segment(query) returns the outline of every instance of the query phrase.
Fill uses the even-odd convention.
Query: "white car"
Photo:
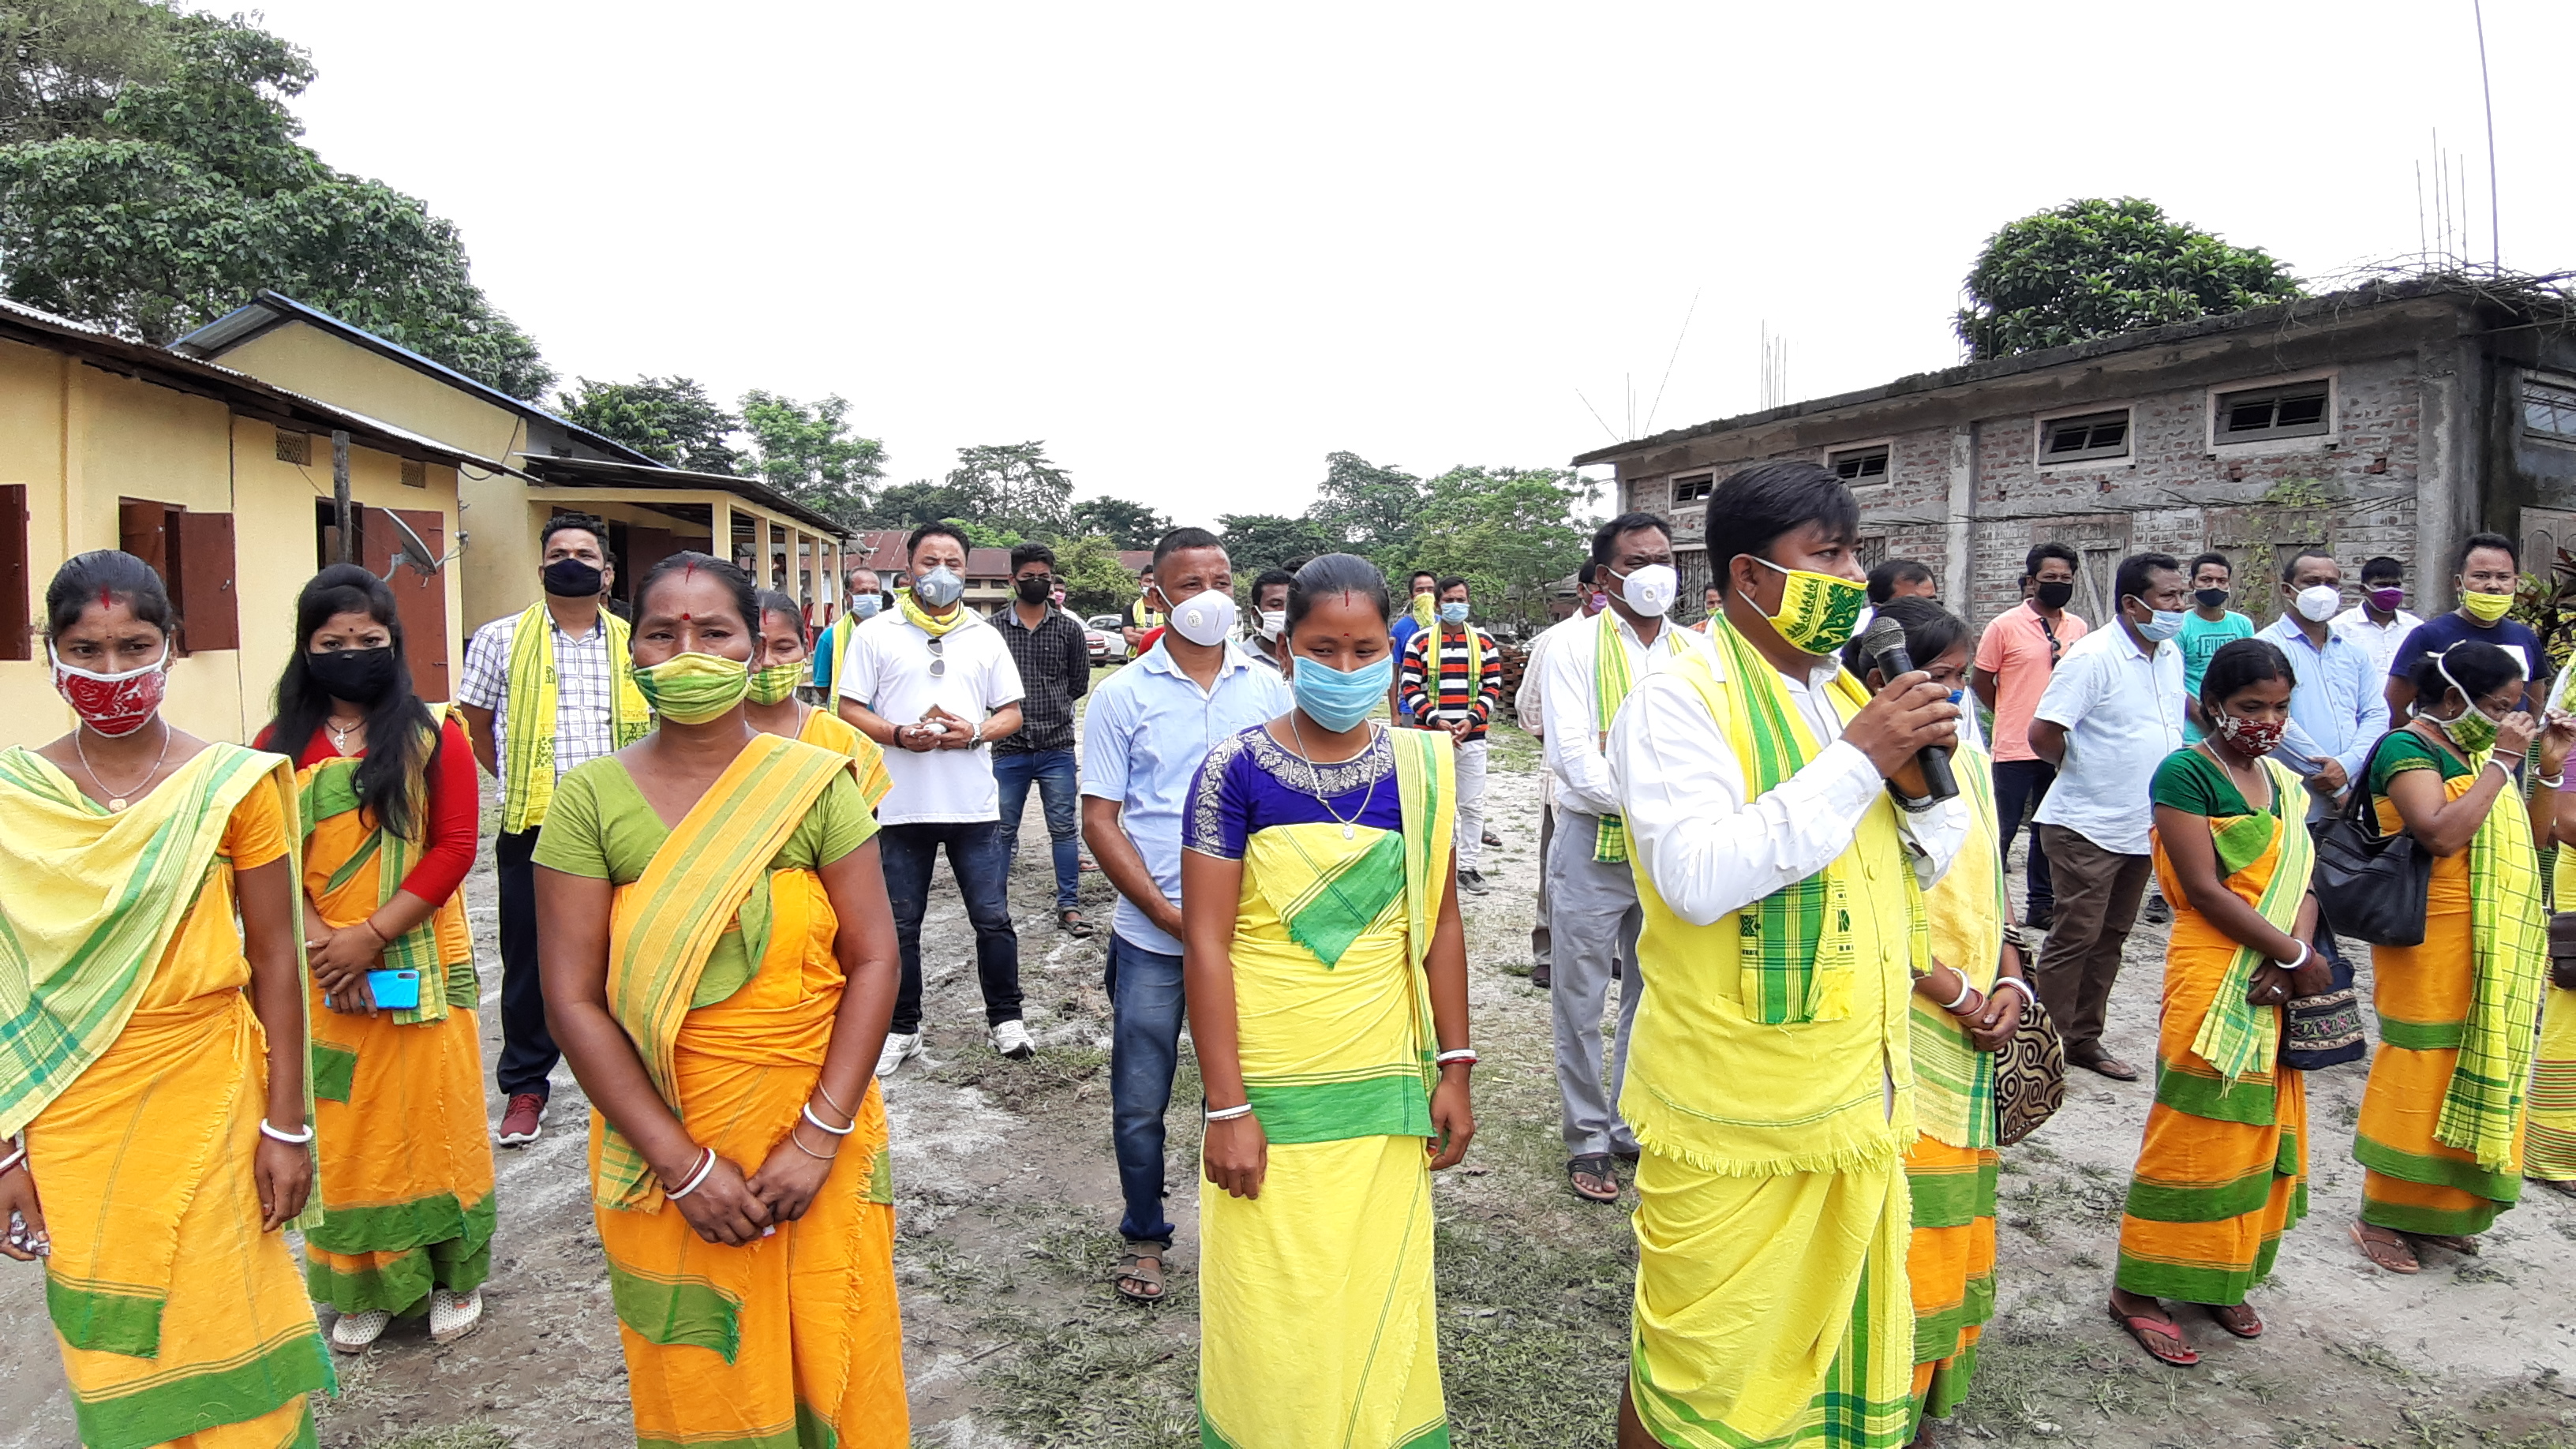
[[[1107,663],[1123,663],[1128,656],[1123,634],[1124,618],[1116,613],[1091,616],[1086,622],[1086,640],[1090,650],[1091,661],[1096,665]]]

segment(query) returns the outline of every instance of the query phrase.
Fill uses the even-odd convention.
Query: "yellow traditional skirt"
[[[744,1247],[699,1239],[677,1206],[659,1202],[655,1212],[595,1208],[628,1370],[638,1443],[646,1449],[787,1449],[828,1444],[839,1449],[908,1449],[910,1438],[892,1254],[894,1224],[884,1102],[872,1078],[851,1133],[805,1216]],[[786,1137],[814,1090],[841,998],[832,913],[810,872],[773,875],[778,925],[754,977],[726,999],[688,1012],[676,1042],[678,1110],[695,1138],[751,1174]],[[598,1171],[605,1121],[593,1115],[592,1170]]]
[[[2525,1142],[2525,1175],[2551,1181],[2576,1181],[2576,991],[2553,988],[2547,994],[2535,1064]],[[2576,908],[2576,901],[2562,895],[2563,908]]]
[[[2125,1291],[2216,1306],[2241,1305],[2249,1288],[2269,1276],[2282,1235],[2306,1214],[2307,1120],[2303,1073],[2291,1068],[2247,1073],[2231,1085],[2192,1048],[2239,951],[2236,943],[2189,906],[2159,841],[2155,850],[2176,915],[2167,954],[2160,1014],[2155,1101],[2150,1107],[2121,1225],[2116,1284]],[[2277,846],[2228,880],[2230,889],[2254,902],[2277,854]]]
[[[1321,1449],[1430,1449],[1450,1443],[1436,1355],[1432,1211],[1423,1138],[1380,1136],[1270,1146],[1266,1180],[1258,1199],[1238,1199],[1203,1183],[1200,1198],[1202,1326],[1201,1442],[1230,1449]]]
[[[2434,1132],[2457,1058],[2474,992],[2467,853],[2436,859],[2429,884],[2424,942],[2416,947],[2379,946],[2373,949],[2374,998],[2381,1034],[2363,1099],[2353,1153],[2364,1168],[2362,1222],[2411,1234],[2468,1236],[2484,1231],[2520,1194],[2519,1171],[2494,1172],[2481,1168],[2470,1154],[2437,1141]]]
[[[1635,1228],[1640,1253],[1633,1318],[1631,1394],[1639,1419],[1660,1443],[1680,1449],[1738,1449],[1774,1445],[1898,1446],[1914,1431],[1915,1322],[1905,1274],[1910,1232],[1907,1180],[1897,1161],[1842,1171],[1737,1176],[1708,1172],[1649,1148],[1638,1165]]]
[[[1995,1210],[1999,1156],[1994,1149],[1962,1149],[1922,1134],[1904,1160],[1913,1220],[1906,1261],[1915,1321],[1912,1393],[1918,1417],[1946,1418],[1965,1397],[1974,1375],[1978,1342],[1995,1304]]]
[[[398,1026],[389,1010],[372,1017],[331,1012],[317,986],[308,1000],[317,1132],[323,1149],[318,1187],[325,1220],[305,1234],[306,1284],[311,1298],[348,1314],[378,1309],[402,1315],[425,1311],[432,1288],[469,1293],[488,1278],[495,1215],[493,1161],[484,1110],[477,1014],[461,1008],[434,1022]]]
[[[245,995],[235,988],[158,1007],[158,980],[112,1047],[46,1107],[26,1132],[31,1168],[47,1206],[53,1255],[46,1262],[47,1304],[60,1341],[83,1444],[92,1449],[134,1449],[167,1444],[197,1449],[278,1449],[315,1443],[307,1395],[334,1387],[333,1375],[283,1233],[263,1231],[253,1163],[266,1104],[265,1037]]]

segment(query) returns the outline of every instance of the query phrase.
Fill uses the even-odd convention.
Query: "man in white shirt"
[[[2333,632],[2357,645],[2370,660],[2375,678],[2384,682],[2406,638],[2425,621],[2402,607],[2406,597],[2403,562],[2391,556],[2376,556],[2363,563],[2361,571],[2362,601],[2331,620]]]
[[[1910,922],[1920,908],[1910,887],[1936,884],[1968,836],[1967,800],[1931,798],[1918,752],[1954,744],[1958,708],[1921,672],[1901,674],[1873,700],[1844,683],[1840,650],[1865,614],[1856,501],[1834,472],[1805,461],[1751,467],[1718,484],[1707,505],[1709,558],[1727,594],[1709,645],[1641,680],[1611,727],[1608,756],[1652,924],[1639,970],[1649,983],[1621,1104],[1647,1148],[1637,1172],[1635,1354],[1619,1443],[1777,1443],[1829,1393],[1867,1404],[1905,1401],[1912,1367],[1862,1345],[1911,1338],[1911,1306],[1903,1292],[1805,1296],[1774,1289],[1799,1273],[1843,1284],[1903,1282],[1909,1216],[1902,1158],[1915,1136],[1897,1116],[1913,990]],[[1808,1373],[1806,1388],[1763,1381],[1793,1363]],[[1979,1009],[1971,986],[1959,996],[1963,1016]]]
[[[2095,630],[2065,652],[2035,710],[2028,743],[2059,772],[2035,818],[2050,861],[2056,897],[2055,917],[2034,972],[2041,1002],[2063,1036],[2067,1060],[2117,1081],[2135,1081],[2139,1072],[2100,1045],[2108,1000],[2152,870],[2150,781],[2162,760],[2184,744],[2184,662],[2175,640],[2183,626],[2188,595],[2178,559],[2163,553],[2141,553],[2123,560],[2116,571],[2113,625]]]
[[[1595,590],[1596,566],[1587,560],[1579,571],[1577,613],[1541,632],[1532,642],[1524,659],[1522,679],[1514,700],[1516,721],[1531,737],[1544,741],[1543,696],[1544,661],[1548,643],[1562,631],[1589,623],[1600,607]],[[1552,945],[1548,862],[1551,855],[1556,815],[1553,790],[1544,777],[1541,782],[1542,821],[1538,851],[1540,872],[1531,942],[1532,952],[1531,984],[1541,990],[1550,989],[1552,978]]]
[[[975,933],[978,972],[993,1050],[1016,1060],[1035,1054],[1022,1017],[1017,938],[1007,906],[1008,861],[1000,849],[999,794],[988,746],[1022,728],[1022,683],[1008,646],[995,628],[962,604],[968,540],[961,530],[942,521],[917,528],[906,543],[913,583],[896,608],[859,624],[837,683],[842,717],[885,748],[891,789],[878,809],[881,858],[901,949],[902,978],[877,1073],[885,1077],[922,1050],[920,932],[937,857],[944,849]]]
[[[1645,987],[1635,951],[1643,921],[1627,854],[1618,791],[1601,748],[1620,700],[1664,660],[1705,647],[1706,639],[1667,621],[1678,585],[1668,526],[1653,514],[1629,513],[1604,524],[1592,538],[1592,559],[1609,607],[1591,621],[1566,624],[1549,644],[1541,693],[1545,757],[1560,821],[1547,860],[1552,935],[1551,1002],[1568,1171],[1575,1192],[1593,1201],[1616,1202],[1619,1190],[1612,1155],[1635,1158],[1638,1144],[1614,1106],[1625,1072],[1629,1029]],[[1602,1078],[1601,1024],[1614,961],[1627,963],[1606,1091]]]

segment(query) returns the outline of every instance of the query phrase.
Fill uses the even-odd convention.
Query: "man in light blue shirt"
[[[2257,636],[2275,644],[2289,657],[2296,677],[2290,705],[2291,725],[2274,756],[2308,779],[2311,819],[2330,814],[2349,787],[2361,779],[2370,751],[2390,727],[2382,676],[2368,650],[2332,628],[2341,603],[2339,564],[2322,550],[2301,550],[2282,570],[2283,614]]]
[[[1215,742],[1289,712],[1292,697],[1280,673],[1231,642],[1231,567],[1221,540],[1201,528],[1169,531],[1158,543],[1146,603],[1170,621],[1154,648],[1093,690],[1083,730],[1083,832],[1094,858],[1120,896],[1113,918],[1106,979],[1113,1012],[1112,1059],[1113,1135],[1125,1208],[1121,1228],[1127,1250],[1116,1286],[1128,1298],[1149,1302],[1162,1296],[1162,1261],[1175,1231],[1164,1210],[1164,1128],[1185,1008],[1179,903],[1184,812],[1196,772]],[[1219,610],[1181,608],[1206,593],[1225,601]]]

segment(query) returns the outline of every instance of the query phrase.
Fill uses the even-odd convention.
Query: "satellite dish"
[[[400,545],[391,562],[386,577],[390,581],[394,568],[407,565],[424,577],[436,576],[448,560],[432,548],[394,511],[380,508],[373,510],[375,515],[390,525]]]

